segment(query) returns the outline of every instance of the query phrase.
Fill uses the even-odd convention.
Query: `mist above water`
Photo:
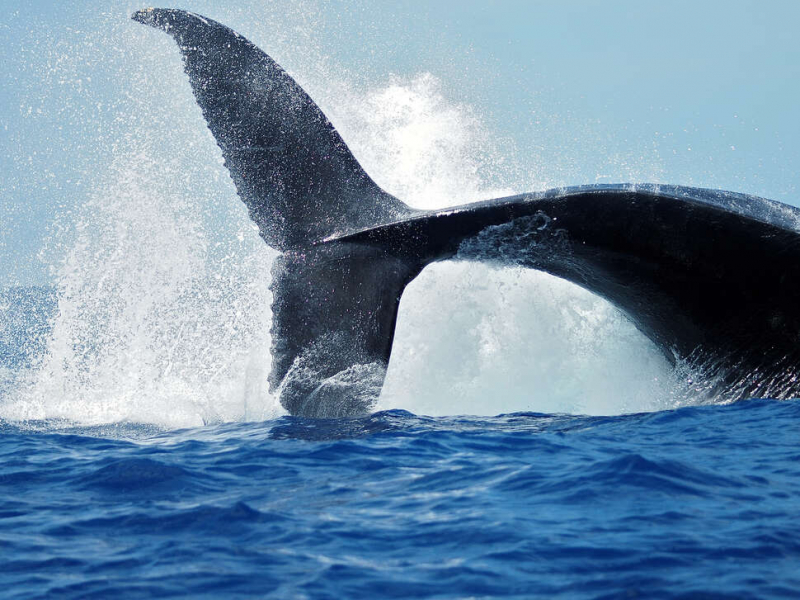
[[[17,390],[1,400],[0,417],[8,419],[62,419],[71,423],[96,424],[128,421],[176,428],[232,420],[259,420],[282,414],[282,408],[266,386],[270,363],[270,266],[275,254],[260,241],[223,166],[221,156],[193,100],[174,43],[159,32],[124,23],[112,29],[100,47],[113,48],[103,72],[120,87],[112,128],[94,138],[105,158],[101,168],[87,172],[80,208],[62,219],[46,250],[59,291],[58,311],[46,354]],[[439,263],[424,270],[403,295],[390,368],[377,409],[402,408],[420,414],[494,414],[517,411],[607,414],[664,408],[686,401],[681,378],[658,351],[614,307],[578,287],[545,274],[517,268],[469,263]],[[441,207],[546,187],[536,176],[541,166],[518,157],[509,141],[499,139],[474,108],[454,100],[434,72],[353,83],[326,62],[309,54],[290,72],[310,91],[327,90],[318,101],[377,184],[417,208]],[[291,54],[290,42],[278,36],[273,53]],[[60,64],[61,77],[78,76]]]

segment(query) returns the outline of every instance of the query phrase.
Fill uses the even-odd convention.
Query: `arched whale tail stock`
[[[266,54],[232,30],[209,19],[180,10],[148,9],[134,13],[134,20],[165,30],[178,43],[194,95],[220,148],[238,192],[266,243],[282,253],[273,267],[273,369],[269,379],[286,409],[294,415],[321,417],[353,415],[368,411],[379,396],[390,355],[399,301],[405,287],[430,262],[447,259],[494,261],[542,270],[576,283],[616,304],[671,360],[688,361],[713,376],[719,396],[731,400],[752,395],[786,397],[798,394],[797,366],[800,362],[800,210],[754,196],[723,191],[650,184],[589,185],[536,192],[435,211],[416,211],[378,187],[360,166],[328,119],[292,78]]]

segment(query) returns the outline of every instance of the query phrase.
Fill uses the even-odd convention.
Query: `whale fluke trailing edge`
[[[165,31],[177,41],[194,95],[220,148],[236,188],[266,244],[281,252],[273,265],[272,389],[279,391],[281,403],[293,415],[323,417],[354,415],[369,411],[379,396],[390,356],[399,302],[406,285],[429,263],[447,259],[494,261],[541,270],[571,281],[611,301],[673,361],[685,362],[706,373],[718,396],[729,400],[753,396],[792,397],[800,391],[797,368],[800,363],[800,209],[761,198],[725,191],[652,184],[591,185],[553,189],[433,211],[414,210],[376,185],[361,167],[331,123],[295,81],[267,55],[234,31],[212,20],[177,9],[148,9],[136,12],[132,19]]]

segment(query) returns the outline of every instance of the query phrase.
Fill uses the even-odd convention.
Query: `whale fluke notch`
[[[800,392],[800,210],[761,198],[725,191],[650,184],[616,184],[569,187],[497,199],[435,211],[415,211],[379,188],[360,167],[333,126],[295,81],[269,57],[235,32],[209,19],[180,10],[150,9],[133,14],[135,20],[164,30],[177,41],[195,95],[238,190],[267,244],[282,252],[273,265],[273,366],[269,382],[291,414],[318,417],[353,415],[369,411],[379,395],[390,356],[399,301],[405,287],[428,263],[448,259],[495,261],[542,270],[578,284],[612,302],[673,361],[688,362],[709,374],[719,397],[730,400],[751,396],[791,397]]]

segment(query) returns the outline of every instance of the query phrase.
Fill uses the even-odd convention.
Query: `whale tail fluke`
[[[282,405],[293,415],[331,417],[364,413],[375,403],[380,393],[390,355],[400,297],[406,285],[425,266],[416,259],[396,256],[381,245],[329,241],[390,223],[418,213],[376,185],[364,171],[327,118],[303,90],[277,63],[246,39],[221,24],[192,13],[173,9],[145,9],[132,14],[134,20],[163,30],[175,39],[180,49],[195,98],[218,145],[239,194],[267,244],[283,253],[273,264],[273,310],[271,390],[278,391]]]
[[[295,81],[268,56],[230,29],[203,17],[179,10],[151,9],[134,13],[134,20],[162,29],[177,40],[195,97],[219,146],[238,191],[267,244],[283,253],[273,263],[273,363],[269,382],[290,414],[302,416],[329,417],[364,413],[373,406],[380,393],[390,355],[401,293],[429,262],[451,258],[498,262],[543,270],[584,287],[614,303],[672,360],[713,367],[728,399],[756,394],[797,395],[800,359],[800,210],[763,199],[724,191],[661,185],[607,184],[561,188],[434,211],[415,211],[378,187],[363,170],[329,121]]]
[[[134,20],[163,30],[173,37],[179,46],[192,89],[209,127],[222,151],[225,162],[238,191],[267,244],[280,251],[306,247],[329,237],[397,220],[415,212],[403,203],[377,186],[361,167],[330,122],[303,90],[276,62],[250,42],[230,29],[214,21],[185,11],[173,9],[144,9],[133,14]]]

